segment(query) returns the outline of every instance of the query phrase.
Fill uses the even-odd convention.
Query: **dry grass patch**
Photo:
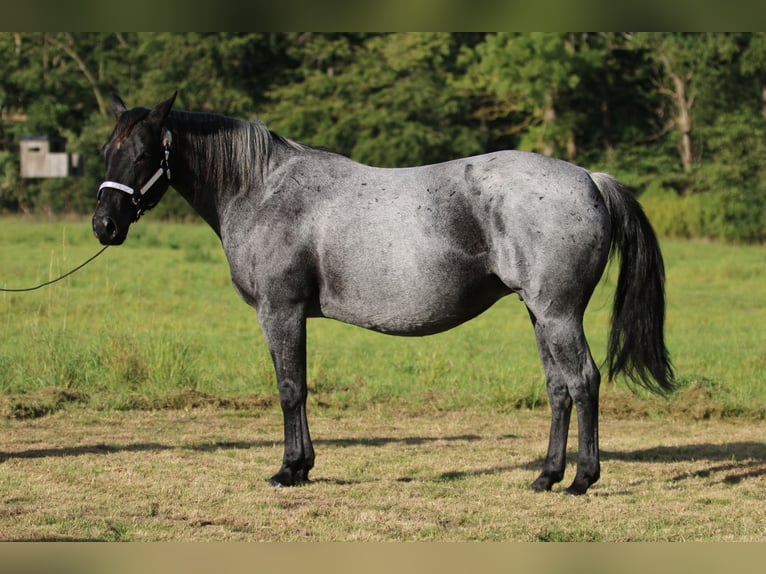
[[[568,498],[560,492],[534,494],[525,489],[537,474],[547,441],[548,417],[544,411],[520,411],[488,418],[477,411],[432,413],[422,416],[400,417],[387,410],[373,410],[353,415],[320,413],[312,418],[318,458],[311,485],[275,490],[265,482],[277,467],[281,456],[281,416],[275,407],[261,412],[204,407],[184,410],[105,412],[72,408],[35,420],[4,420],[0,445],[0,540],[466,540],[766,540],[764,421],[676,420],[671,417],[626,421],[606,416],[602,423],[603,477],[584,498]]]

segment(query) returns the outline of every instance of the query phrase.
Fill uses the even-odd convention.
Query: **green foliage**
[[[434,162],[482,151],[478,131],[467,125],[468,106],[449,86],[449,79],[455,72],[458,43],[455,36],[445,33],[409,34],[354,36],[301,35],[294,38],[295,43],[290,52],[300,65],[293,73],[292,81],[271,91],[269,95],[272,102],[264,116],[272,127],[293,137],[347,154],[362,162],[385,166],[403,166]]]
[[[404,166],[431,163],[498,149],[517,148],[558,156],[594,169],[610,171],[640,194],[648,192],[647,203],[670,209],[683,205],[684,213],[655,213],[657,220],[668,219],[668,233],[745,241],[762,241],[766,180],[762,159],[766,150],[766,76],[762,65],[766,47],[765,33],[103,33],[3,32],[0,41],[0,212],[87,213],[93,206],[93,194],[104,172],[99,152],[113,125],[107,103],[110,91],[118,91],[130,105],[153,105],[178,90],[178,107],[265,120],[272,129],[294,139],[338,151],[363,162],[383,166]],[[18,173],[18,141],[25,134],[65,137],[68,150],[84,157],[85,176],[58,180],[20,180]],[[192,215],[187,205],[171,192],[153,215],[162,218],[186,218]],[[658,189],[677,196],[658,200]]]
[[[708,192],[691,195],[680,196],[673,192],[655,189],[642,196],[641,202],[656,231],[663,236],[681,238],[715,238],[738,242],[766,242],[766,194],[763,189],[726,189],[716,193]]]
[[[582,77],[598,58],[594,58],[590,44],[574,36],[554,33],[499,33],[487,37],[473,52],[474,56],[462,85],[467,92],[475,96],[487,95],[490,99],[476,111],[487,120],[501,120],[500,133],[516,133],[519,137],[518,147],[526,150],[571,157],[574,153],[574,131],[583,113],[575,107],[568,105],[581,83]]]

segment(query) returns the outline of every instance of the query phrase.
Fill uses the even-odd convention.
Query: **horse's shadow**
[[[717,444],[704,443],[674,446],[660,446],[643,449],[622,451],[614,450],[600,450],[602,462],[611,460],[637,463],[690,462],[698,464],[699,469],[671,476],[670,480],[675,483],[694,478],[714,478],[723,473],[722,478],[713,481],[729,484],[736,484],[746,479],[766,476],[766,443],[752,441]],[[544,461],[543,456],[519,466],[523,469],[533,471],[539,470]],[[568,460],[576,460],[577,451],[568,451],[567,456]],[[494,473],[495,469],[490,469],[487,473]]]
[[[611,460],[636,463],[689,462],[699,463],[699,469],[675,475],[670,480],[677,482],[698,478],[720,477],[715,482],[737,484],[744,480],[766,476],[766,442],[746,441],[717,444],[704,443],[674,446],[660,446],[628,451],[601,450],[601,460],[607,462]],[[55,457],[73,457],[85,455],[103,455],[125,452],[157,452],[175,450],[188,450],[200,452],[212,452],[222,450],[245,450],[255,448],[273,448],[281,443],[276,440],[254,440],[250,441],[220,441],[175,445],[152,442],[141,442],[117,445],[101,443],[85,445],[31,449],[14,452],[0,452],[0,463],[13,459],[33,459]],[[468,434],[455,436],[415,437],[328,438],[315,440],[315,444],[342,448],[354,446],[376,448],[392,444],[425,445],[441,442],[478,442],[485,438],[478,435]],[[516,465],[506,465],[475,469],[442,472],[429,480],[438,481],[456,481],[478,476],[501,474],[515,470],[538,471],[544,458],[538,457]],[[329,482],[341,484],[353,484],[354,480],[320,479],[316,482]],[[409,477],[399,477],[397,481],[404,482],[423,480]],[[576,452],[569,451],[568,460],[576,460]],[[507,438],[517,438],[510,434]]]
[[[704,443],[674,446],[661,446],[631,451],[602,451],[602,460],[617,460],[629,462],[699,462],[700,469],[682,473],[671,478],[674,483],[694,478],[721,477],[715,481],[730,484],[736,484],[746,479],[766,476],[766,443],[753,441],[736,442],[717,444]]]
[[[158,452],[176,450],[211,452],[222,450],[245,450],[255,448],[272,448],[281,444],[278,440],[254,440],[250,441],[214,441],[210,442],[174,445],[155,442],[143,442],[124,444],[112,444],[100,443],[85,445],[31,449],[13,452],[0,452],[0,463],[13,459],[29,459],[67,457],[73,457],[85,455],[103,455],[126,452]],[[437,442],[478,441],[483,438],[478,435],[466,434],[443,437],[387,437],[327,439],[316,439],[313,444],[341,447],[359,446],[366,447],[380,447],[391,444],[421,445]]]

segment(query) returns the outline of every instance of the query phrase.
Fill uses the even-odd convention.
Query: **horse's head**
[[[138,108],[128,110],[119,96],[113,94],[110,104],[117,122],[110,138],[103,148],[103,155],[105,163],[105,180],[99,187],[97,198],[98,202],[92,221],[94,233],[103,245],[118,245],[124,242],[130,225],[146,211],[157,204],[168,188],[170,177],[168,158],[171,147],[171,133],[165,126],[165,121],[176,97],[175,94],[152,109]]]

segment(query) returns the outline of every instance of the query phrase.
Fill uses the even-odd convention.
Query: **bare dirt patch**
[[[539,469],[547,442],[548,416],[545,411],[521,411],[488,417],[479,412],[445,412],[403,417],[382,409],[352,414],[316,413],[312,419],[318,459],[309,485],[288,489],[273,489],[265,482],[281,461],[281,416],[275,406],[257,411],[208,407],[120,412],[70,408],[42,418],[4,421],[0,440],[0,540],[510,540],[533,541],[606,540],[766,540],[766,511],[762,499],[766,486],[766,421],[679,420],[671,416],[622,421],[605,413],[601,424],[602,478],[583,498],[568,498],[561,492],[575,472],[570,464],[564,484],[551,493],[535,494],[526,489]],[[574,426],[569,445],[576,447]]]

